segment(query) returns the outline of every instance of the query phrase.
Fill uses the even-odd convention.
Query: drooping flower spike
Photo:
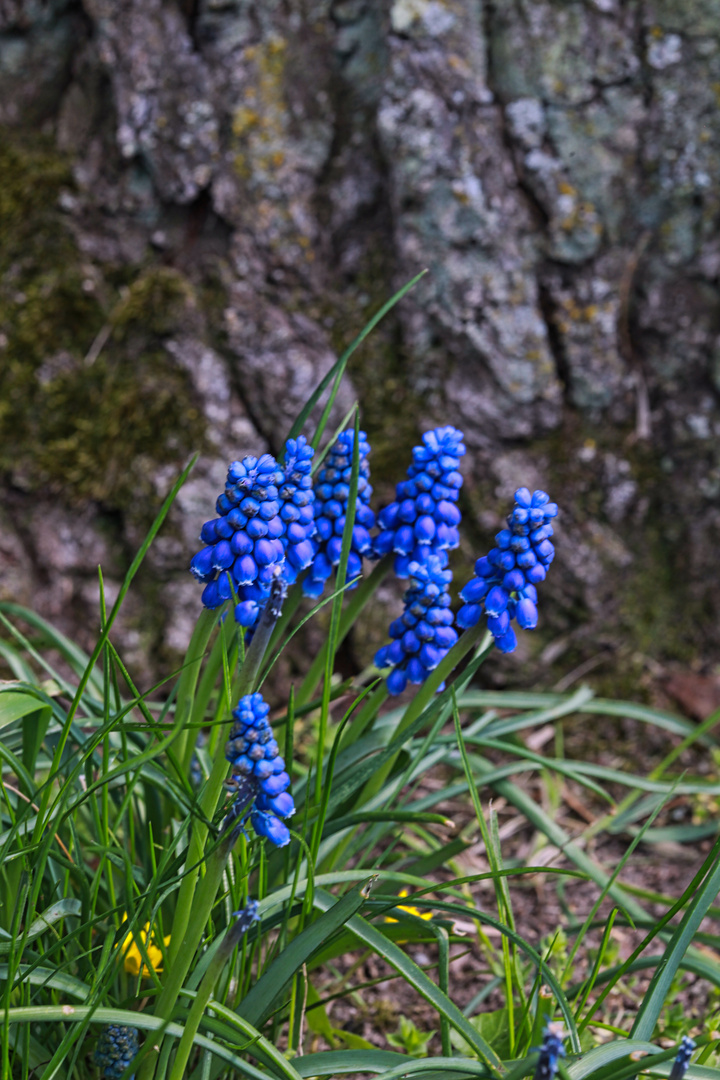
[[[117,1080],[131,1063],[137,1055],[139,1046],[137,1028],[114,1024],[109,1024],[104,1027],[98,1040],[94,1056],[95,1063],[102,1071],[103,1080]]]
[[[475,626],[484,612],[488,617],[487,626],[493,635],[497,648],[503,652],[511,652],[516,648],[517,640],[512,624],[514,619],[522,629],[533,629],[537,624],[537,584],[543,580],[554,557],[554,547],[549,538],[553,535],[552,519],[557,516],[558,508],[543,491],[537,490],[531,495],[527,487],[515,491],[515,507],[507,519],[508,527],[496,535],[497,546],[475,563],[475,576],[459,594],[465,602],[457,614],[457,625],[464,629]]]
[[[389,633],[393,640],[378,651],[375,657],[375,665],[381,669],[392,665],[393,669],[386,680],[390,695],[402,694],[408,682],[419,684],[423,682],[457,640],[457,634],[452,625],[453,619],[450,603],[449,585],[452,579],[452,572],[444,568],[438,555],[430,555],[425,564],[411,562],[408,568],[412,586],[404,593],[404,614],[390,624]]]
[[[691,1056],[696,1047],[695,1041],[690,1036],[683,1036],[680,1043],[677,1054],[673,1062],[669,1080],[682,1080],[689,1066]]]
[[[282,468],[271,454],[264,454],[259,458],[248,456],[230,465],[224,493],[217,500],[216,507],[219,517],[203,524],[200,536],[207,546],[196,554],[190,564],[191,573],[206,586],[201,596],[204,606],[214,610],[235,595],[238,599],[234,615],[240,625],[250,628],[254,626],[268,597],[270,585],[278,567],[282,567],[286,580],[293,581],[298,571],[308,566],[313,554],[309,538],[314,531],[312,486],[309,472],[313,450],[303,435],[296,440],[287,440]]]
[[[319,597],[322,593],[326,582],[340,562],[343,532],[345,527],[352,474],[354,430],[346,430],[340,434],[327,456],[325,465],[319,472],[315,486],[315,520],[314,555],[310,570],[303,583],[303,591],[306,596]],[[370,471],[368,459],[370,447],[364,432],[359,431],[359,465],[356,504],[350,551],[347,566],[348,583],[359,576],[362,569],[362,557],[372,555],[372,543],[370,532],[375,526],[375,515],[369,505],[372,489],[369,480]]]
[[[566,1053],[563,1043],[565,1036],[562,1023],[558,1022],[547,1022],[543,1034],[543,1040],[539,1049],[540,1053],[533,1080],[552,1080],[557,1071],[559,1058],[565,1057]]]
[[[373,543],[377,558],[391,551],[396,553],[395,572],[398,577],[409,577],[411,562],[425,563],[431,554],[439,558],[443,567],[447,565],[447,550],[458,547],[460,514],[457,503],[462,477],[458,470],[460,458],[465,454],[462,432],[451,426],[443,426],[427,432],[422,436],[422,445],[413,448],[413,463],[407,470],[408,479],[397,484],[395,500],[378,513],[378,522],[382,530]]]
[[[294,801],[289,791],[290,779],[268,720],[269,707],[259,692],[242,697],[233,713],[235,721],[225,748],[226,759],[232,764],[232,775],[226,785],[234,796],[224,823],[224,831],[231,827],[239,832],[248,816],[257,835],[266,837],[278,847],[290,842],[290,831],[281,819],[290,817],[295,811]]]

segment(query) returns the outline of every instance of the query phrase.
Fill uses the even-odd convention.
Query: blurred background
[[[449,422],[466,432],[463,546],[452,563],[461,586],[501,525],[516,486],[544,487],[562,508],[557,561],[542,593],[541,625],[514,653],[482,669],[495,683],[564,688],[587,678],[602,692],[665,701],[701,717],[720,701],[720,109],[720,0],[101,0],[0,0],[0,598],[31,606],[86,646],[98,637],[98,563],[111,599],[172,481],[195,449],[201,457],[129,596],[114,639],[142,687],[176,666],[199,609],[199,589],[186,570],[232,459],[268,449],[278,454],[297,411],[336,355],[392,293],[425,266],[430,272],[353,359],[336,416],[358,396],[371,444],[375,508],[390,499],[422,429]],[[390,585],[344,656],[349,671],[368,663],[402,592]]]

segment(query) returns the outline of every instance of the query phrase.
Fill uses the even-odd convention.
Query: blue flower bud
[[[393,696],[401,694],[405,689],[408,681],[406,672],[399,668],[395,668],[389,675],[386,683],[389,694]]]
[[[275,846],[280,847],[287,845],[291,838],[289,830],[285,824],[273,814],[253,808],[250,815],[250,819],[254,830],[258,836],[263,836],[270,840]]]
[[[282,792],[286,791],[290,784],[290,778],[286,772],[280,772],[279,774],[273,775],[268,778],[261,781],[261,788],[264,793],[270,796],[274,796],[278,795]]]
[[[236,559],[233,565],[233,575],[234,579],[238,585],[248,585],[255,581],[258,575],[258,567],[254,559],[251,555],[244,555]]]
[[[495,638],[502,637],[507,631],[510,625],[510,615],[506,609],[497,616],[490,616],[487,621],[487,627]]]
[[[256,803],[257,807],[261,810],[270,811],[280,818],[287,818],[293,815],[296,809],[291,795],[287,792],[283,792],[274,797],[270,797],[261,792],[258,796]]]
[[[525,598],[518,602],[516,612],[516,618],[519,626],[524,629],[534,629],[537,625],[538,617],[537,608],[531,599]]]
[[[205,544],[212,545],[217,541],[218,537],[216,530],[216,520],[214,519],[204,523],[201,529],[200,538]]]
[[[565,1056],[565,1050],[563,1045],[564,1033],[561,1023],[548,1022],[545,1027],[538,1061],[533,1080],[552,1080],[557,1071],[559,1058]]]
[[[194,556],[190,564],[190,571],[197,579],[204,582],[208,580],[209,576],[214,576],[214,547],[205,547]]]
[[[233,553],[237,556],[242,556],[250,554],[253,550],[254,546],[254,541],[244,532],[239,530],[234,533],[230,542],[230,546]]]
[[[462,629],[468,629],[474,626],[478,623],[483,612],[483,607],[479,604],[466,604],[460,608],[456,617],[457,625]]]
[[[495,616],[500,615],[507,607],[509,597],[507,592],[500,586],[496,585],[489,592],[485,600],[485,608],[489,616]]]
[[[696,1046],[694,1040],[688,1036],[683,1036],[679,1045],[678,1051],[673,1063],[670,1075],[669,1080],[682,1080],[689,1066],[691,1056]]]

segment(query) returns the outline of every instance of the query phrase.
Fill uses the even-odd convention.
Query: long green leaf
[[[13,685],[7,688],[0,688],[0,729],[25,716],[36,711],[46,704],[39,695],[30,688],[19,690]]]
[[[330,384],[334,380],[337,387],[350,357],[362,342],[382,319],[428,271],[423,270],[391,297],[368,322],[322,379],[298,415],[290,431],[290,437],[295,438],[301,433],[306,422],[319,399]],[[317,429],[321,436],[324,423]]]
[[[631,1030],[631,1036],[638,1039],[649,1039],[652,1035],[676,973],[701,923],[720,890],[720,857],[718,857],[684,914],[671,938],[640,1006]]]
[[[26,1006],[10,1008],[8,1014],[10,1024],[61,1023],[84,1023],[90,1019],[97,1024],[116,1024],[135,1027],[152,1032],[160,1032],[167,1037],[179,1040],[185,1028],[179,1023],[166,1023],[146,1012],[138,1012],[121,1009],[63,1005],[59,1006]],[[267,1080],[267,1073],[256,1068],[227,1049],[217,1041],[198,1034],[194,1040],[195,1044],[235,1067],[243,1075],[255,1080]]]
[[[17,968],[16,976],[34,985],[46,986],[58,990],[82,1001],[86,1000],[89,994],[89,989],[87,985],[76,978],[64,972],[45,967],[37,967],[27,964],[20,964]],[[9,970],[7,964],[0,964],[0,981],[7,979]]]
[[[395,1066],[407,1063],[408,1059],[405,1055],[389,1051],[368,1049],[362,1050],[351,1049],[340,1051],[326,1051],[306,1055],[295,1060],[294,1064],[300,1076],[308,1078],[315,1077],[330,1077],[347,1073],[367,1072],[382,1073]]]
[[[468,1041],[480,1058],[484,1060],[495,1075],[502,1075],[505,1071],[501,1061],[490,1046],[479,1034],[460,1010],[397,945],[390,941],[375,926],[356,914],[347,921],[347,927],[357,938],[384,958],[426,1000]],[[315,896],[316,905],[327,910],[334,902],[334,897],[317,888]]]
[[[364,903],[367,887],[372,879],[368,879],[364,883],[353,888],[339,900],[333,898],[333,903],[320,918],[303,930],[280,954],[240,1003],[238,1010],[245,1019],[258,1028],[282,999],[284,992],[297,971],[328,938],[348,922]]]

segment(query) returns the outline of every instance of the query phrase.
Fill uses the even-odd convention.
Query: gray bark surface
[[[496,678],[535,678],[544,666],[590,671],[630,694],[662,667],[711,667],[720,641],[720,231],[720,0],[58,0],[0,0],[0,434],[0,597],[33,606],[87,644],[98,629],[96,564],[102,563],[110,597],[170,481],[194,448],[201,459],[150,557],[119,628],[124,656],[149,678],[177,659],[196,616],[200,593],[185,569],[232,458],[267,449],[277,452],[296,413],[337,352],[391,293],[425,266],[430,271],[357,356],[335,413],[339,419],[358,393],[372,445],[376,499],[388,498],[421,430],[450,422],[466,432],[465,545],[455,563],[461,585],[489,545],[516,486],[545,487],[562,506],[556,563],[543,591],[541,625],[497,671]],[[367,662],[396,597],[388,587],[347,661]]]

